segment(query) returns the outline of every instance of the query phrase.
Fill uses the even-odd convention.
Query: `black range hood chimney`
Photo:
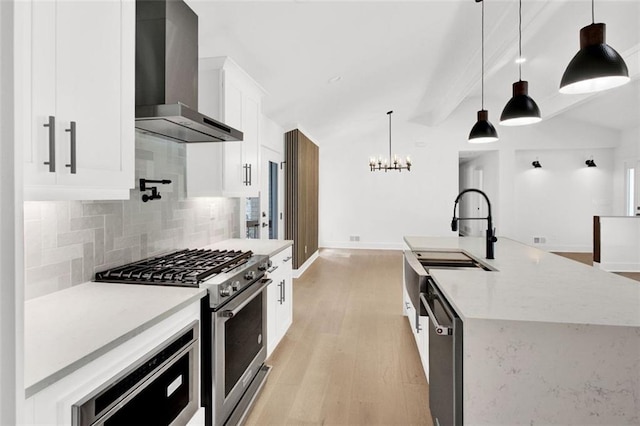
[[[198,17],[183,0],[136,0],[136,56],[135,127],[145,132],[165,137],[177,142],[193,143],[207,142],[242,141],[243,133],[197,111],[198,99]]]

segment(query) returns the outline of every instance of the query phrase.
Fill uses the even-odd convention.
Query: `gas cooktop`
[[[186,249],[161,256],[146,259],[96,273],[95,281],[140,284],[166,285],[190,287],[197,287],[203,282],[215,276],[232,270],[248,262],[252,255],[252,251],[246,251],[195,249]]]

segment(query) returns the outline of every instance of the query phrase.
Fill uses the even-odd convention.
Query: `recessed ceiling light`
[[[328,80],[328,83],[334,83],[339,81],[343,78],[340,76],[335,76],[333,77]]]

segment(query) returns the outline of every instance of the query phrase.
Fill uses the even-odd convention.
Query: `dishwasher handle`
[[[434,326],[436,334],[441,335],[453,335],[453,328],[441,325],[438,323],[434,313],[430,307],[425,297],[424,293],[420,293],[420,298],[421,302],[426,309],[429,317]],[[431,296],[436,300],[437,296]]]

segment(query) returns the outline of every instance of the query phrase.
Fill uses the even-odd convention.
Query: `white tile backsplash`
[[[182,144],[166,141],[151,136],[136,134],[136,188],[131,190],[129,200],[115,201],[78,201],[24,202],[25,238],[25,297],[29,299],[40,296],[91,280],[96,272],[126,263],[178,249],[199,247],[226,239],[239,237],[239,199],[215,198],[186,198],[185,171],[186,147]],[[157,185],[162,198],[143,203],[138,186],[139,178],[154,179],[172,179],[170,185]]]

